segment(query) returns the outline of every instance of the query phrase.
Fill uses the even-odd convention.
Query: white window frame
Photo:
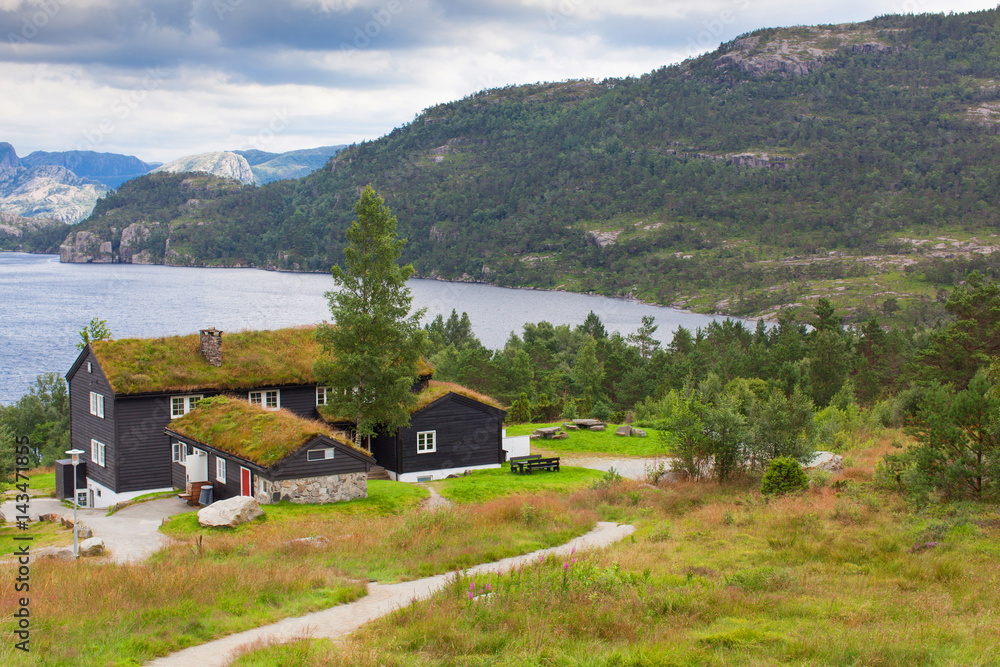
[[[183,464],[186,462],[187,447],[185,443],[176,440],[172,442],[172,462]]]
[[[93,463],[102,467],[106,467],[106,444],[100,442],[95,439],[91,439],[91,460]]]
[[[92,367],[92,362],[88,361],[87,364],[87,369],[88,373],[92,373],[93,372]]]
[[[216,456],[216,480],[226,484],[227,479],[226,476],[226,459]]]
[[[104,396],[96,392],[92,391],[90,393],[90,413],[100,418],[104,418],[105,414],[104,409]]]
[[[315,449],[307,450],[307,461],[320,461],[333,459],[335,455],[335,450],[332,446],[327,448]]]
[[[323,386],[316,386],[316,405],[319,406],[328,405],[328,396],[330,391],[329,387]]]
[[[416,432],[417,453],[429,453],[436,452],[436,430],[432,431]]]
[[[249,392],[248,396],[250,404],[259,406],[266,410],[276,410],[280,409],[280,390],[276,389],[258,390]],[[273,406],[271,400],[273,396]]]
[[[180,396],[171,396],[170,401],[170,409],[171,419],[179,418],[194,409],[198,401],[202,399],[204,395],[184,395]],[[180,411],[176,410],[180,406]]]

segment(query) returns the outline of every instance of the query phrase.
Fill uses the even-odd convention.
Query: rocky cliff
[[[889,46],[879,41],[879,32],[871,30],[860,30],[854,25],[840,25],[829,27],[800,27],[783,29],[766,39],[756,35],[735,41],[730,51],[715,59],[713,63],[717,69],[737,68],[755,77],[776,74],[784,76],[801,76],[809,74],[821,68],[825,59],[842,47],[858,53],[878,53],[890,50]]]
[[[246,184],[255,184],[256,180],[249,164],[243,156],[227,151],[220,151],[188,156],[173,161],[156,168],[153,172],[168,172],[172,173],[195,172],[201,172],[224,178],[236,180]]]

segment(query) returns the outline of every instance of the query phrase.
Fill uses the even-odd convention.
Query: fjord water
[[[330,320],[330,312],[324,293],[334,287],[330,274],[285,273],[253,269],[211,269],[122,264],[60,264],[58,256],[0,252],[0,404],[10,404],[24,394],[39,373],[47,372],[66,373],[78,354],[79,331],[94,317],[106,320],[115,338],[164,336],[193,333],[212,326],[227,331],[280,328]],[[679,325],[692,330],[707,325],[713,317],[617,299],[561,292],[500,288],[486,285],[414,279],[410,283],[415,308],[427,308],[425,322],[442,313],[446,319],[453,309],[468,312],[475,333],[488,348],[501,348],[512,332],[520,334],[524,323],[581,324],[590,310],[599,315],[608,331],[635,332],[643,315],[654,315],[659,328],[655,336],[666,343]]]

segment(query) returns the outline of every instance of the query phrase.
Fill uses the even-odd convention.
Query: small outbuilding
[[[262,504],[286,500],[299,503],[328,503],[367,497],[367,474],[375,462],[372,457],[322,423],[300,417],[284,409],[272,410],[235,398],[220,395],[202,400],[187,414],[171,421],[165,431],[171,442],[171,476],[175,487],[184,488],[211,486],[214,501],[239,496],[251,496]]]

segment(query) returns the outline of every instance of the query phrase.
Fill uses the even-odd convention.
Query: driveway
[[[649,458],[604,456],[570,453],[560,455],[562,465],[582,467],[607,472],[612,468],[623,477],[640,481],[648,481],[647,469],[656,470],[662,461],[668,472],[662,477],[664,481],[673,479],[673,475],[669,471],[671,458],[666,456]]]
[[[169,543],[169,539],[157,530],[166,517],[196,510],[174,497],[168,497],[133,505],[117,512],[109,517],[106,509],[78,509],[78,519],[91,528],[94,536],[103,539],[112,560],[119,563],[140,561]],[[34,520],[40,514],[54,513],[72,520],[73,510],[62,505],[61,501],[49,498],[31,498],[30,516]],[[2,511],[9,520],[16,515],[15,502],[3,502]]]

